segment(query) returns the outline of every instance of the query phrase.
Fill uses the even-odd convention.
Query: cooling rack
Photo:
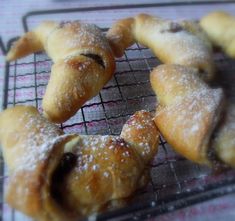
[[[206,167],[195,164],[176,154],[161,136],[158,153],[151,165],[151,179],[147,187],[136,192],[133,198],[128,200],[128,205],[123,205],[119,207],[97,215],[96,219],[101,220],[122,220],[137,219],[141,220],[165,213],[235,191],[235,170],[227,170],[218,174]],[[155,95],[151,89],[149,78],[150,71],[160,63],[148,48],[136,44],[127,49],[123,57],[116,60],[116,72],[114,76],[96,97],[87,102],[78,112],[75,116],[59,126],[67,133],[94,134],[110,134],[115,135],[119,134],[124,123],[135,111],[143,109],[154,111],[157,102]],[[6,63],[4,97],[3,104],[3,108],[21,104],[35,106],[41,111],[42,98],[49,78],[51,65],[52,63],[45,53],[37,53],[14,62]],[[180,8],[184,6],[199,6],[206,3],[181,3],[176,4],[174,3],[127,6],[118,6],[94,8],[70,9],[30,12],[22,18],[23,26],[26,31],[31,29],[31,25],[37,24],[43,18],[52,16],[56,20],[67,19],[71,14],[78,13],[91,13],[99,11],[109,12],[126,10],[130,10],[130,15],[142,10],[147,11],[154,8],[164,11],[165,7],[173,5]],[[215,52],[214,57],[217,67],[220,84],[225,88],[227,96],[234,101],[235,90],[235,61],[228,58],[219,52]],[[1,195],[2,209],[1,220],[18,220],[18,215],[24,220],[29,220],[10,208],[3,201],[4,183],[7,173],[4,169],[4,162],[1,158]],[[220,4],[219,1],[210,1],[205,4]],[[9,40],[7,48],[14,42],[17,38]],[[109,26],[104,24],[101,29],[105,32]],[[34,23],[29,19],[35,18]]]

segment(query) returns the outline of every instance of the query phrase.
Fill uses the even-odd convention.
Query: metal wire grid
[[[155,100],[155,96],[150,86],[148,77],[149,71],[152,67],[157,65],[157,60],[153,57],[140,58],[132,57],[132,51],[143,50],[147,53],[149,50],[145,48],[141,49],[138,45],[139,49],[135,48],[129,49],[123,58],[122,58],[117,61],[118,71],[114,77],[104,88],[99,95],[94,98],[82,107],[79,113],[73,118],[60,126],[70,132],[71,127],[80,127],[82,133],[94,133],[98,132],[90,129],[95,127],[90,123],[100,122],[104,122],[108,130],[103,131],[97,130],[103,134],[117,134],[121,131],[112,129],[112,125],[117,123],[112,121],[121,117],[125,119],[137,109],[133,108],[135,106],[146,108],[150,110],[154,110],[155,102],[151,102],[151,106],[146,106],[149,100],[153,101]],[[7,90],[7,99],[5,107],[20,104],[32,104],[41,110],[41,102],[49,77],[51,62],[44,54],[35,54],[33,57],[33,61],[25,62],[25,58],[9,65],[9,84]],[[141,65],[138,61],[142,61]],[[129,60],[127,56],[130,56]],[[147,59],[153,59],[148,61]],[[122,126],[123,119],[121,123]]]
[[[86,103],[77,114],[68,121],[60,125],[64,131],[72,133],[74,132],[84,134],[111,134],[116,135],[120,133],[121,129],[127,118],[137,110],[144,109],[154,111],[156,103],[155,95],[151,89],[149,81],[149,72],[160,63],[148,49],[137,44],[127,49],[124,56],[117,60],[117,70],[113,78],[103,89],[98,95]],[[158,154],[151,165],[151,181],[145,189],[137,192],[133,200],[126,207],[100,215],[100,219],[117,217],[134,211],[148,217],[152,214],[160,214],[167,211],[171,211],[177,208],[176,200],[184,200],[183,206],[190,205],[189,196],[200,193],[205,193],[204,197],[207,199],[213,196],[213,194],[206,196],[206,192],[235,182],[235,171],[227,171],[217,175],[213,174],[210,169],[192,163],[186,160],[174,152],[165,141],[161,137]],[[20,104],[27,105],[34,105],[41,111],[41,102],[50,74],[51,60],[47,57],[45,53],[38,53],[31,56],[7,64],[6,69],[6,78],[4,108]],[[219,71],[235,72],[235,63],[222,55],[217,53],[215,57]],[[15,220],[15,211],[11,210],[11,220]],[[225,77],[224,84],[228,89],[228,81]],[[215,194],[220,195],[224,193],[220,191]],[[155,208],[150,213],[148,208]]]

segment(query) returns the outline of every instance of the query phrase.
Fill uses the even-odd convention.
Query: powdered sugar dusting
[[[221,89],[214,90],[212,89],[209,90],[202,90],[196,91],[180,100],[179,96],[175,99],[177,103],[174,104],[162,109],[157,115],[159,115],[163,112],[167,112],[165,113],[168,114],[179,112],[178,113],[174,120],[176,125],[172,129],[172,137],[180,124],[182,131],[184,135],[184,139],[186,139],[190,136],[196,135],[206,122],[205,121],[209,120],[213,120],[212,117],[216,118],[215,114],[221,100],[223,94]]]
[[[167,20],[157,19],[156,22],[148,22],[148,20],[142,25],[137,24],[136,37],[137,41],[151,48],[159,59],[165,62],[173,64],[177,64],[188,65],[203,69],[206,73],[211,70],[213,65],[211,51],[209,47],[197,36],[191,33],[186,30],[178,23]]]
[[[207,47],[199,38],[193,35],[182,29],[181,31],[177,32],[162,32],[162,28],[160,33],[163,33],[159,36],[159,40],[163,43],[160,45],[165,45],[168,49],[167,45],[169,45],[169,49],[175,48],[174,49],[174,53],[177,53],[177,55],[174,55],[175,63],[183,64],[183,62],[193,62],[193,61],[197,63],[199,61],[203,62],[209,59],[210,61],[211,57],[210,51]],[[167,23],[165,28],[167,29],[171,28],[171,23]],[[206,60],[201,60],[204,59]]]
[[[160,101],[160,105],[161,105],[156,114],[156,117],[161,116],[162,113],[169,115],[169,119],[173,118],[174,115],[174,123],[170,131],[172,137],[174,134],[178,129],[182,130],[183,139],[187,140],[190,136],[194,137],[206,128],[207,123],[214,125],[214,122],[218,121],[216,114],[219,109],[219,106],[223,97],[223,92],[221,88],[213,89],[199,79],[196,72],[192,71],[194,69],[183,69],[178,66],[178,69],[170,70],[167,75],[163,68],[161,69],[161,73],[159,73],[159,79],[161,83],[166,85],[163,91],[159,91]]]
[[[89,24],[75,21],[76,22],[68,22],[63,25],[63,34],[68,38],[65,42],[65,46],[69,48],[74,48],[78,46],[81,47],[85,45],[88,46],[98,47],[102,48],[106,50],[109,49],[109,45],[104,35],[101,31],[97,26],[93,24]],[[71,32],[75,34],[71,35]]]
[[[16,159],[16,163],[18,164],[18,167],[16,171],[15,172],[23,170],[26,171],[34,171],[37,166],[39,162],[44,161],[46,160],[55,144],[61,142],[67,135],[63,135],[61,136],[55,137],[55,138],[44,143],[38,146],[32,146],[28,144],[25,147],[25,154]]]
[[[130,143],[135,146],[138,152],[143,158],[147,158],[147,160],[152,153],[153,155],[153,149],[155,148],[153,145],[153,140],[157,137],[155,125],[152,119],[152,118],[147,111],[141,110],[143,111],[139,111],[136,115],[134,115],[128,120],[124,126],[122,131],[121,136],[125,139]]]
[[[104,162],[108,162],[110,161],[109,157],[113,155],[115,151],[120,151],[120,162],[124,162],[126,158],[131,157],[130,148],[129,144],[124,141],[124,140],[117,136],[111,136],[91,135],[87,136],[83,135],[80,135],[78,140],[72,148],[65,150],[70,151],[77,156],[78,156],[76,169],[78,174],[88,170],[97,171],[101,169]],[[109,175],[107,171],[104,171],[103,176],[108,177]]]
[[[62,84],[55,85],[52,89],[54,90],[50,92],[51,95],[52,93],[54,94],[54,95],[52,99],[56,108],[60,110],[64,110],[71,111],[74,107],[74,102],[85,96],[86,96],[87,87],[84,83],[84,82],[79,79],[73,79],[73,81],[70,77],[69,79],[65,79]],[[89,64],[87,63],[80,68],[86,68]],[[61,93],[57,93],[60,91],[64,91],[63,95],[62,97]],[[64,88],[67,88],[67,91],[64,90]],[[51,96],[50,95],[50,100],[51,98]]]
[[[34,170],[38,162],[45,159],[50,151],[54,143],[58,140],[60,136],[59,136],[62,132],[58,127],[50,123],[40,115],[35,116],[28,112],[24,112],[19,119],[19,123],[23,125],[22,132],[15,134],[16,145],[15,150],[18,156],[15,160],[14,164],[17,165],[16,168],[18,170]]]
[[[63,59],[65,63],[64,68],[63,73],[72,72],[74,75],[61,77],[64,82],[58,81],[57,76],[52,76],[50,82],[54,83],[54,87],[50,87],[50,91],[47,89],[47,97],[53,97],[53,103],[51,104],[55,109],[66,110],[71,113],[77,106],[73,103],[80,103],[81,106],[81,100],[85,100],[89,99],[89,94],[94,95],[95,92],[87,93],[87,91],[98,89],[94,85],[96,84],[100,84],[100,73],[104,74],[105,70],[101,67],[97,68],[94,72],[93,63],[89,56],[84,59],[84,55],[88,54],[97,56],[102,60],[102,64],[106,67],[110,67],[110,62],[107,58],[107,54],[111,53],[110,47],[106,38],[100,29],[95,25],[74,21],[72,22],[64,22],[59,25],[51,32],[50,32],[47,40],[48,44],[47,50],[49,55],[53,58],[54,62]],[[49,43],[53,44],[53,36],[57,36],[60,41],[56,41],[57,44],[54,49]],[[93,88],[91,83],[88,78],[93,79]],[[83,74],[89,70],[90,74]],[[59,92],[59,91],[63,91],[63,97]],[[76,77],[73,70],[77,71]],[[58,51],[62,51],[61,54],[56,52]],[[77,79],[71,79],[72,76]],[[66,87],[67,91],[64,91]]]

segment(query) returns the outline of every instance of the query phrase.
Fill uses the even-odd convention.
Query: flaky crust
[[[41,116],[34,107],[22,106],[16,106],[5,111],[0,114],[0,139],[4,158],[9,170],[10,176],[6,191],[5,198],[8,203],[14,208],[18,209],[24,213],[37,219],[47,220],[49,207],[44,206],[49,203],[59,217],[65,217],[70,215],[63,211],[61,211],[58,204],[50,198],[48,189],[50,185],[52,173],[59,162],[63,154],[63,143],[67,141],[70,135],[64,136],[62,131],[57,127]],[[53,220],[58,220],[56,215]]]
[[[14,60],[40,50],[45,50],[52,59],[54,63],[51,72],[51,77],[46,90],[43,100],[43,107],[45,115],[47,118],[54,122],[60,123],[66,121],[77,112],[85,102],[97,94],[113,75],[115,67],[114,57],[107,41],[100,30],[94,25],[81,23],[77,21],[58,24],[54,22],[48,21],[49,22],[44,22],[33,31],[27,33],[16,42],[7,55],[9,61]]]
[[[195,35],[203,41],[206,46],[207,44],[207,46],[211,51],[213,48],[212,43],[209,38],[207,34],[202,28],[198,22],[190,20],[184,20],[179,22],[178,22],[183,28],[194,35]]]
[[[10,179],[6,191],[6,200],[12,207],[21,211],[37,220],[43,221],[56,220],[54,221],[71,220],[77,220],[89,214],[100,211],[110,204],[115,200],[123,199],[132,195],[134,191],[147,183],[149,174],[148,165],[153,158],[157,151],[158,141],[159,135],[150,113],[145,111],[139,111],[130,118],[124,126],[121,136],[79,135],[64,135],[62,131],[44,118],[32,107],[17,106],[9,109],[0,114],[0,128],[4,128],[0,133],[0,139],[6,163],[9,167],[10,171]],[[16,137],[12,143],[10,137]]]
[[[201,18],[200,23],[201,26],[208,35],[210,39],[213,43],[216,46],[222,48],[223,51],[228,55],[233,58],[235,58],[235,16],[233,16],[225,12],[221,11],[216,11],[208,14]]]
[[[10,108],[0,114],[0,124],[5,126],[0,128],[0,137],[2,146],[8,151],[3,151],[4,159],[8,166],[8,169],[13,171],[20,167],[22,163],[21,155],[23,157],[29,148],[37,147],[48,141],[59,136],[64,133],[56,126],[50,123],[39,115],[37,110],[33,107],[27,106],[17,106],[14,108]]]
[[[146,14],[140,14],[132,18],[123,19],[116,22],[107,33],[107,37],[114,52],[117,57],[124,55],[124,50],[135,42],[142,44],[150,48],[153,52],[163,63],[170,64],[177,64],[189,66],[197,68],[200,72],[205,72],[202,76],[204,79],[209,80],[213,78],[214,72],[214,65],[212,57],[211,49],[204,34],[195,34],[196,30],[201,31],[196,25],[189,22],[180,24],[169,20],[165,20],[158,17],[154,17]]]
[[[220,114],[223,107],[223,91],[220,89],[212,89],[203,82],[199,77],[196,69],[184,66],[176,65],[160,65],[152,71],[150,77],[151,85],[157,96],[158,102],[155,119],[155,122],[160,131],[169,144],[171,144],[173,148],[187,158],[195,162],[211,165],[207,155],[211,136],[220,118]]]

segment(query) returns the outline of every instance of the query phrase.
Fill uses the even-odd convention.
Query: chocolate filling
[[[88,57],[92,59],[98,64],[102,66],[104,69],[105,67],[103,60],[99,55],[93,54],[80,54],[86,57]]]
[[[66,180],[66,175],[73,169],[76,164],[77,160],[77,156],[72,153],[68,152],[69,153],[64,153],[61,160],[52,177],[51,186],[51,194],[53,198],[56,201],[61,205],[66,207],[65,203],[63,199],[63,182],[65,178]]]
[[[167,32],[171,33],[175,33],[179,32],[183,30],[182,26],[181,26],[177,23],[170,23],[169,27],[166,29],[161,30],[161,33]]]
[[[58,28],[62,28],[66,26],[67,24],[71,24],[73,22],[69,21],[62,21],[61,23],[60,21]]]

